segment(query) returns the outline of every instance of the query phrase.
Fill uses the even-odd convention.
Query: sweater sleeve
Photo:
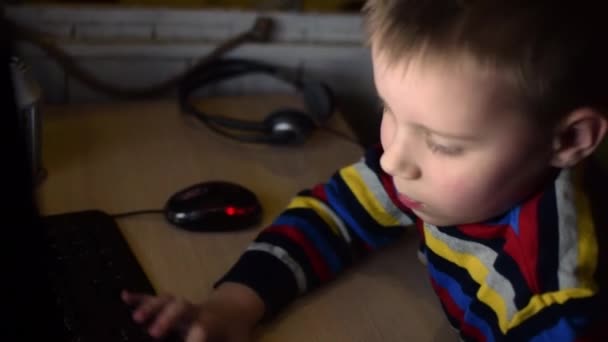
[[[359,162],[339,170],[326,182],[298,193],[269,227],[265,228],[249,246],[236,263],[215,285],[225,282],[237,282],[248,286],[258,293],[266,304],[266,316],[272,316],[298,296],[308,292],[331,280],[361,257],[392,242],[400,236],[405,227],[414,225],[415,216],[398,201],[391,177],[381,171],[379,160],[382,151],[378,146],[369,149]]]
[[[608,322],[608,316],[605,311],[605,299],[596,294],[586,296],[587,289],[570,289],[552,293],[548,293],[537,297],[521,314],[522,321],[507,332],[505,336],[498,336],[496,340],[507,341],[553,342],[557,341],[570,342],[599,342],[608,341],[608,332],[605,327]]]

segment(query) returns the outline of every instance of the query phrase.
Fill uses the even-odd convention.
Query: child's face
[[[405,63],[389,64],[383,55],[373,50],[374,79],[378,93],[385,105],[381,128],[381,140],[384,152],[380,162],[385,172],[392,175],[401,200],[426,222],[442,226],[478,222],[492,218],[508,210],[537,188],[550,171],[551,142],[549,129],[540,130],[533,122],[508,106],[509,100],[497,76],[460,63],[451,66],[414,58]]]

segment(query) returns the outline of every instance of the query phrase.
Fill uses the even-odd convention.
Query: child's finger
[[[197,324],[196,324],[191,327],[186,337],[185,342],[207,342],[206,334],[205,331],[201,325]]]
[[[133,315],[133,319],[138,322],[142,323],[146,321],[153,315],[160,311],[166,304],[173,299],[169,296],[161,296],[157,297],[151,297],[143,302],[134,310]]]
[[[167,305],[165,307],[157,316],[154,323],[150,326],[149,331],[150,335],[157,338],[162,337],[166,335],[168,331],[176,327],[177,323],[181,320],[185,319],[186,314],[190,307],[190,305],[184,300],[179,299],[173,301]]]
[[[131,305],[137,305],[147,299],[153,297],[147,294],[131,292],[127,290],[122,290],[121,294],[121,298],[126,304]]]

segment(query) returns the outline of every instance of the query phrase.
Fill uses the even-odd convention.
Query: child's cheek
[[[456,177],[443,173],[443,176],[438,186],[439,190],[435,194],[436,198],[442,202],[438,203],[446,208],[443,209],[450,211],[457,211],[468,208],[477,201],[477,196],[479,193],[479,189],[473,179],[469,177]]]

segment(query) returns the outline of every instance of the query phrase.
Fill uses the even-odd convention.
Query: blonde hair
[[[589,106],[605,112],[608,107],[608,97],[605,90],[605,84],[608,80],[608,49],[605,6],[602,1],[592,0],[571,1],[555,0],[367,0],[363,10],[365,26],[369,43],[388,57],[393,62],[422,53],[449,61],[460,56],[471,56],[477,64],[494,69],[510,80],[524,110],[543,119],[560,117],[577,108]]]

